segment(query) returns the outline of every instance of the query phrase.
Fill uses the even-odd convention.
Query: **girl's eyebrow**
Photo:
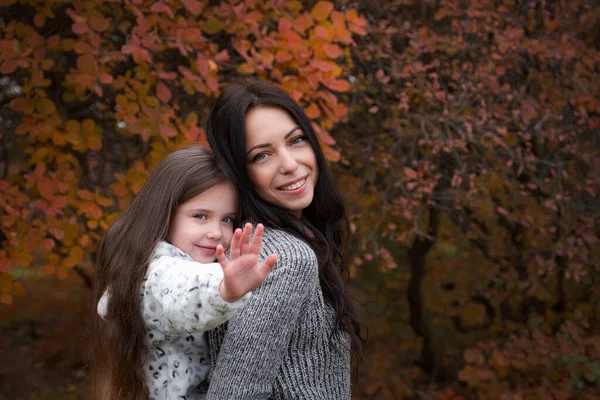
[[[252,147],[247,151],[247,155],[249,155],[250,152],[258,148],[263,148],[268,147],[272,144],[268,143],[264,143],[266,144],[259,144]],[[285,140],[297,130],[301,128],[298,126],[293,127],[288,133],[285,134],[284,139]]]
[[[199,212],[206,213],[210,213],[211,211],[206,209],[200,208],[192,208],[194,209],[189,209],[188,212],[192,212],[195,213]]]

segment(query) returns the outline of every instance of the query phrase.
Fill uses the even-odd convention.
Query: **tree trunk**
[[[423,371],[431,376],[434,381],[445,381],[452,379],[452,375],[443,365],[442,357],[436,348],[434,341],[432,337],[430,328],[425,320],[424,314],[422,292],[422,282],[426,274],[425,265],[425,257],[435,243],[439,225],[439,211],[435,209],[429,209],[430,217],[428,233],[429,237],[418,237],[407,252],[411,270],[411,275],[407,292],[410,314],[410,324],[416,334],[423,339],[423,345],[421,355],[421,359],[417,362]]]

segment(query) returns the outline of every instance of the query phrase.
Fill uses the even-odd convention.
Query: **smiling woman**
[[[300,218],[303,210],[309,206],[313,198],[315,185],[318,179],[318,171],[316,157],[308,138],[287,112],[279,108],[266,106],[252,109],[246,117],[246,127],[248,167],[248,174],[256,192],[262,199],[291,213]]]
[[[208,139],[216,158],[227,171],[238,191],[242,219],[264,222],[265,226],[262,257],[273,252],[278,255],[277,265],[245,306],[225,325],[209,332],[213,368],[208,399],[350,399],[351,348],[359,355],[362,345],[359,322],[346,287],[347,265],[345,261],[348,225],[341,197],[337,190],[309,119],[291,96],[281,89],[265,81],[233,82],[226,86],[209,115],[206,128]]]

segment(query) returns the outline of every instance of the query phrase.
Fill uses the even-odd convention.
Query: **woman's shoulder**
[[[278,260],[283,262],[288,261],[300,260],[316,265],[318,264],[315,253],[309,244],[300,238],[284,230],[276,228],[265,228],[263,236],[262,249],[261,253],[268,255],[269,254],[277,254]]]

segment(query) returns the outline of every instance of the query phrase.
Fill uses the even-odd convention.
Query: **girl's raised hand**
[[[253,239],[251,241],[252,225],[248,222],[244,227],[243,231],[239,228],[235,231],[231,242],[230,251],[230,260],[226,258],[223,246],[218,245],[216,252],[217,258],[223,270],[224,276],[219,288],[221,296],[226,302],[232,302],[240,298],[249,292],[257,288],[264,280],[274,266],[278,257],[274,254],[269,255],[263,264],[259,264],[259,256],[262,244],[262,238],[265,227],[261,224],[257,225]]]

